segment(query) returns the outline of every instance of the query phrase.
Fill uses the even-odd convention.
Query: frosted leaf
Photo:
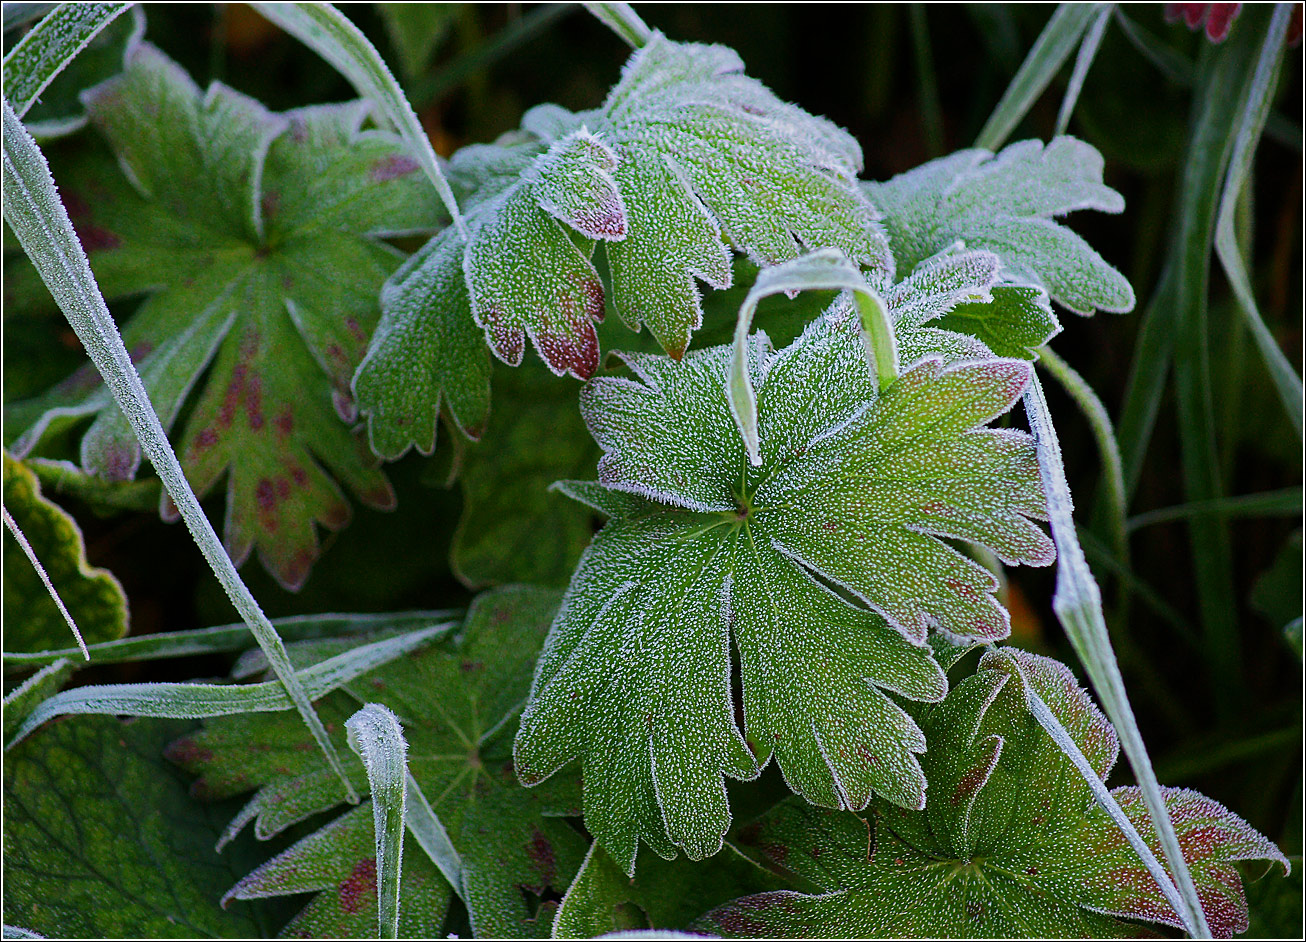
[[[289,589],[302,585],[321,550],[318,527],[340,530],[352,515],[345,488],[370,507],[393,507],[394,493],[363,441],[349,428],[357,413],[348,386],[378,316],[377,293],[402,256],[376,234],[423,227],[438,216],[434,195],[393,134],[360,128],[368,113],[365,103],[309,107],[278,114],[218,83],[205,92],[155,47],[142,43],[128,51],[123,74],[85,93],[89,119],[107,145],[80,148],[66,159],[56,152],[53,170],[97,280],[108,298],[147,295],[122,333],[165,430],[189,409],[177,450],[192,486],[202,497],[226,478],[224,543],[238,565],[256,549],[265,567]],[[17,441],[19,452],[32,449],[68,415],[94,415],[80,446],[80,466],[107,480],[133,479],[140,465],[140,447],[125,418],[88,367],[42,397],[35,422]]]
[[[990,574],[936,538],[944,535],[987,545],[1005,560],[1046,565],[1054,555],[1050,541],[1030,520],[1045,513],[1033,447],[1024,432],[980,428],[1012,405],[1029,377],[1026,363],[992,358],[946,365],[938,356],[923,360],[876,399],[855,318],[840,318],[838,304],[786,350],[773,355],[757,334],[750,371],[758,391],[762,464],[751,466],[725,399],[730,346],[694,351],[677,364],[663,356],[625,355],[636,379],[597,378],[582,391],[582,413],[604,452],[597,484],[566,483],[563,490],[611,516],[580,561],[541,658],[514,752],[522,781],[539,782],[575,758],[582,759],[586,825],[622,868],[632,870],[640,838],[664,857],[681,848],[693,859],[716,853],[730,820],[722,778],[750,778],[774,755],[789,785],[812,802],[855,810],[875,794],[916,809],[924,802],[925,782],[916,756],[926,745],[914,722],[883,691],[925,701],[942,698],[947,683],[924,643],[929,626],[956,636],[994,640],[1010,630]],[[735,726],[730,683],[732,642],[740,655],[744,729]]]
[[[703,318],[698,280],[718,289],[731,285],[731,246],[761,264],[776,264],[815,248],[836,247],[882,282],[890,280],[893,264],[876,212],[854,184],[862,156],[854,140],[832,124],[781,101],[744,71],[737,54],[725,47],[675,43],[658,34],[632,57],[602,107],[576,115],[555,105],[540,105],[524,115],[521,130],[504,136],[496,145],[464,147],[450,162],[449,174],[472,234],[463,261],[472,314],[498,358],[514,365],[521,361],[528,336],[552,371],[587,378],[599,367],[599,346],[592,322],[604,316],[604,289],[589,258],[598,241],[605,246],[615,309],[632,328],[645,323],[670,355],[681,356]],[[452,289],[453,251],[428,249],[396,275],[388,287],[382,328],[355,385],[372,425],[372,440],[386,457],[396,457],[409,444],[431,448],[440,390],[453,401],[457,387],[483,389],[480,374],[448,369],[443,360],[464,357],[463,346],[439,339],[464,312]],[[459,426],[475,438],[485,410],[476,417],[456,416]],[[437,321],[435,340],[422,339]],[[424,406],[412,382],[425,392]]]
[[[996,155],[981,149],[964,150],[926,164],[883,183],[864,183],[863,188],[883,217],[899,272],[910,272],[920,262],[960,241],[971,249],[987,249],[1000,256],[1008,280],[1045,287],[1053,299],[1078,313],[1091,314],[1096,309],[1126,312],[1134,306],[1134,292],[1125,278],[1105,261],[1080,237],[1054,220],[1070,212],[1085,209],[1116,213],[1123,209],[1123,198],[1102,182],[1103,160],[1094,147],[1066,135],[1046,144],[1032,140],[1011,144]]]
[[[921,762],[929,779],[930,799],[925,811],[910,811],[877,800],[872,833],[862,820],[788,799],[741,831],[741,840],[768,861],[815,883],[818,893],[772,892],[746,897],[706,915],[695,927],[730,937],[926,938],[1083,937],[1138,936],[1141,927],[1116,917],[1181,924],[1124,837],[1094,800],[1085,780],[1028,711],[1012,657],[1100,775],[1108,774],[1119,752],[1114,730],[1064,664],[1009,649],[984,656],[976,673],[954,687],[942,704],[912,708],[931,745]],[[1245,901],[1233,860],[1250,859],[1284,860],[1275,846],[1217,803],[1195,793],[1174,789],[1165,791],[1213,933],[1222,938],[1247,926]],[[1137,789],[1123,787],[1112,792],[1141,830],[1150,831]]]

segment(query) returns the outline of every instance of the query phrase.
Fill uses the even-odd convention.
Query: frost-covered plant
[[[439,167],[379,54],[329,5],[292,3],[266,12],[344,73],[365,98],[277,113],[217,82],[205,91],[134,28],[123,32],[118,67],[80,90],[87,137],[45,158],[20,119],[47,82],[122,9],[57,7],[6,57],[5,148],[5,216],[107,381],[87,369],[7,413],[6,522],[60,525],[36,546],[73,569],[72,617],[90,620],[91,663],[189,653],[244,652],[225,681],[61,687],[75,668],[41,622],[4,654],[6,667],[42,669],[6,695],[5,921],[63,934],[167,933],[174,903],[197,932],[432,937],[465,922],[480,937],[574,937],[643,927],[762,937],[1128,935],[1155,923],[1226,937],[1248,926],[1237,860],[1288,861],[1269,840],[1210,798],[1157,785],[1112,657],[1096,587],[1077,541],[1059,449],[1033,363],[1061,328],[1051,304],[1082,314],[1133,309],[1131,285],[1062,220],[1072,210],[1123,211],[1096,149],[1070,136],[960,151],[884,182],[860,181],[861,147],[843,130],[775,97],[728,48],[670,41],[622,5],[594,5],[637,48],[602,105],[585,113],[539,104],[495,144],[468,145]],[[491,455],[464,463],[469,499],[453,563],[468,582],[494,583],[465,611],[265,619],[235,572],[252,551],[286,588],[303,586],[320,552],[317,528],[340,529],[351,513],[340,486],[374,507],[395,502],[380,462],[434,449],[441,417]],[[85,567],[79,532],[40,496],[38,475],[103,504],[134,502],[142,448],[164,478],[163,515],[183,514],[261,646],[251,650],[242,626],[121,639],[125,607],[112,576]],[[468,526],[514,474],[575,499],[527,515],[534,540],[582,544],[566,591],[512,583],[550,580],[557,559],[478,563]],[[1066,665],[1004,645],[1012,623],[999,591],[1007,567],[1058,565],[1057,609],[1105,709],[1100,711]],[[167,832],[101,840],[121,785],[195,820],[184,848]],[[726,780],[755,780],[773,759],[788,796],[739,827]],[[836,289],[777,350],[761,298]],[[62,882],[66,868],[144,870],[130,902],[113,912],[96,880]],[[314,893],[284,927],[244,923],[246,901]],[[226,477],[225,555],[196,501]],[[609,304],[630,331],[609,333],[623,349],[604,363],[597,326]],[[247,825],[278,852],[226,864]],[[714,310],[710,293],[752,278],[742,309]],[[1123,748],[1140,785],[1108,790],[1103,782]],[[103,298],[144,297],[118,336]],[[77,466],[42,459],[71,429],[80,434]],[[190,775],[191,802],[157,774],[160,754]],[[575,410],[561,375],[577,377],[585,434],[565,431]],[[38,296],[34,274],[14,266],[15,299]],[[227,824],[212,802],[252,793]],[[120,714],[156,718],[118,738]],[[406,259],[394,235],[428,239]],[[537,426],[557,422],[546,461]],[[69,865],[49,838],[79,844]],[[218,877],[185,872],[201,856]],[[177,426],[180,463],[163,436]]]

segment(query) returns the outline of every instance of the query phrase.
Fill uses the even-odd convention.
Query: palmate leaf
[[[390,133],[360,130],[368,109],[363,103],[305,108],[279,115],[217,83],[203,94],[177,65],[147,43],[128,51],[124,73],[85,94],[88,115],[113,152],[55,166],[66,202],[106,296],[149,295],[123,331],[163,425],[170,427],[195,388],[195,402],[179,447],[186,474],[201,495],[227,476],[225,543],[238,563],[256,547],[265,566],[287,587],[301,586],[320,550],[315,523],[337,530],[352,514],[340,484],[369,506],[393,507],[393,490],[347,422],[355,415],[348,385],[378,314],[376,299],[381,283],[399,264],[399,253],[373,238],[371,233],[428,226],[439,214],[420,174]],[[39,417],[15,445],[17,452],[32,448],[49,429],[86,414],[96,416],[81,442],[82,467],[109,479],[131,479],[140,464],[140,449],[124,417],[90,373],[84,372],[46,394]]]
[[[758,395],[762,464],[751,467],[724,396],[730,347],[694,352],[678,364],[660,356],[626,355],[637,379],[596,379],[582,392],[582,413],[603,450],[598,483],[568,482],[562,489],[612,517],[583,556],[543,652],[515,748],[518,775],[537,783],[577,757],[584,763],[586,825],[620,866],[632,871],[639,838],[667,858],[680,847],[695,860],[718,851],[730,820],[722,777],[751,778],[774,754],[789,786],[810,801],[832,807],[863,808],[874,793],[913,809],[924,803],[925,780],[915,755],[926,747],[918,727],[883,691],[929,701],[943,698],[947,682],[924,642],[931,626],[957,638],[995,639],[1009,633],[1008,615],[991,595],[997,585],[989,573],[937,539],[941,535],[986,545],[1007,561],[1046,565],[1054,556],[1049,539],[1029,520],[1045,513],[1032,444],[1024,432],[979,428],[1011,406],[1028,381],[1028,364],[990,357],[978,341],[907,322],[941,314],[960,297],[983,297],[998,268],[992,255],[974,252],[923,270],[885,298],[902,327],[898,343],[910,368],[878,399],[849,301],[838,302],[789,347],[772,355],[762,334],[754,335],[752,373]],[[730,680],[732,643],[740,654],[744,731],[735,728]]]
[[[459,637],[369,673],[318,702],[323,716],[343,742],[344,722],[364,703],[383,704],[400,718],[408,744],[408,768],[443,824],[463,864],[463,894],[477,934],[501,937],[546,936],[554,905],[531,903],[564,891],[582,862],[585,840],[559,818],[580,813],[577,780],[561,779],[543,791],[522,789],[513,776],[510,749],[517,715],[529,686],[530,672],[559,598],[556,591],[514,586],[478,596]],[[208,722],[203,730],[171,745],[170,756],[200,776],[191,790],[207,800],[258,790],[233,823],[224,842],[251,821],[263,839],[344,802],[341,786],[314,752],[306,748],[307,734],[283,716],[252,714]],[[322,890],[286,929],[289,934],[374,937],[377,925],[376,863],[371,806],[349,810],[246,877],[229,892],[228,898],[245,899]],[[399,924],[401,934],[430,938],[439,933],[452,891],[414,839],[405,841]],[[359,640],[331,639],[289,646],[295,662],[317,661]],[[367,791],[363,769],[350,766],[360,791]]]
[[[780,263],[813,248],[834,247],[887,282],[894,266],[875,211],[853,183],[862,163],[859,147],[845,132],[780,100],[744,72],[738,56],[726,47],[675,43],[657,34],[627,62],[620,81],[600,108],[575,115],[551,104],[535,107],[498,145],[466,147],[451,160],[450,174],[472,234],[464,253],[450,234],[441,234],[390,281],[384,319],[355,383],[361,410],[370,416],[373,446],[382,454],[394,458],[412,444],[428,452],[434,445],[437,405],[442,391],[459,426],[475,438],[483,410],[459,409],[459,397],[481,396],[485,374],[463,364],[471,359],[462,325],[470,313],[500,360],[520,363],[528,335],[552,371],[588,378],[600,364],[594,321],[603,318],[605,289],[589,256],[598,242],[605,244],[615,310],[634,328],[645,324],[669,354],[680,357],[703,318],[697,279],[719,289],[731,285],[731,247],[760,264]]]
[[[899,271],[909,271],[923,260],[961,241],[969,248],[990,250],[1000,257],[1009,277],[1017,282],[1044,286],[1054,300],[1079,313],[1092,314],[1096,308],[1118,313],[1133,309],[1134,293],[1128,282],[1080,237],[1054,220],[1070,212],[1085,209],[1120,213],[1124,204],[1119,194],[1102,183],[1103,160],[1094,147],[1064,135],[1045,145],[1031,139],[1010,145],[997,154],[981,149],[965,150],[937,159],[882,183],[863,183],[866,194],[882,214]]]
[[[727,936],[802,937],[1135,937],[1143,927],[1121,920],[1150,920],[1178,927],[1183,925],[1118,828],[1092,798],[1085,780],[1028,711],[1016,669],[1017,664],[1101,777],[1110,772],[1119,751],[1114,730],[1064,664],[1010,649],[984,655],[977,672],[955,687],[943,703],[916,711],[932,747],[923,759],[932,792],[926,810],[917,813],[877,802],[871,842],[864,821],[788,799],[745,830],[741,839],[774,865],[812,881],[825,892],[816,896],[777,891],[741,899],[704,917],[699,926]],[[1217,937],[1227,937],[1247,927],[1247,910],[1234,861],[1252,859],[1286,860],[1273,844],[1220,804],[1189,790],[1167,789],[1166,797],[1211,928]],[[1137,789],[1128,787],[1112,791],[1132,822],[1146,835],[1152,829]]]

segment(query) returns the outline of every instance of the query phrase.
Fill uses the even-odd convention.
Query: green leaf
[[[770,893],[739,900],[708,915],[699,925],[728,936],[815,937],[1112,937],[1137,935],[1140,927],[1122,918],[1183,925],[1109,816],[1091,800],[1089,786],[1027,709],[1014,660],[1100,776],[1108,774],[1119,752],[1114,730],[1063,664],[1010,649],[984,655],[977,672],[956,686],[942,704],[917,710],[931,747],[924,759],[932,796],[925,811],[910,811],[879,802],[871,827],[851,815],[811,807],[791,798],[766,814],[745,836],[767,861],[818,884],[820,894]],[[1225,938],[1246,928],[1246,908],[1234,861],[1256,858],[1286,862],[1275,846],[1222,806],[1189,790],[1168,789],[1164,791],[1214,935]],[[1143,834],[1152,831],[1138,791],[1130,786],[1111,792]]]
[[[88,644],[111,641],[125,636],[128,625],[127,599],[117,579],[106,569],[89,566],[80,529],[70,515],[44,497],[33,469],[5,454],[3,479],[4,507],[19,526]],[[30,652],[66,647],[69,641],[69,627],[30,561],[8,534],[4,542],[4,575],[5,647],[11,651]]]
[[[215,83],[206,95],[154,47],[142,43],[129,52],[125,73],[86,94],[87,110],[128,176],[106,156],[58,169],[64,193],[102,289],[109,296],[150,293],[123,331],[157,411],[170,427],[189,398],[195,400],[179,448],[187,475],[201,495],[227,477],[225,544],[238,564],[256,547],[265,566],[288,588],[301,587],[321,550],[315,523],[334,530],[344,526],[352,513],[337,480],[370,506],[393,507],[393,490],[345,421],[355,417],[348,386],[377,315],[376,295],[384,278],[398,266],[398,253],[373,238],[373,232],[422,226],[436,214],[430,194],[393,135],[360,129],[366,105],[316,106],[274,116],[252,100]],[[108,479],[130,479],[140,463],[140,448],[124,417],[90,375],[55,388],[44,401],[47,411],[14,447],[20,453],[34,446],[50,423],[68,413],[97,415],[81,443],[82,467]]]
[[[511,739],[535,660],[558,600],[557,592],[514,586],[479,596],[459,637],[375,670],[319,702],[324,716],[339,736],[344,720],[366,701],[385,705],[403,721],[410,772],[443,824],[463,864],[463,891],[477,935],[526,937],[547,935],[553,904],[535,903],[550,894],[563,892],[581,863],[585,841],[559,817],[580,813],[576,779],[560,780],[544,790],[526,790],[517,784],[511,769]],[[253,820],[258,837],[265,838],[343,802],[343,790],[320,757],[303,746],[308,740],[303,730],[277,715],[231,717],[209,722],[203,730],[172,745],[170,755],[201,777],[192,788],[209,800],[259,789],[228,830],[228,838]],[[286,931],[373,936],[376,930],[375,887],[376,866],[371,810],[359,808],[339,817],[242,881],[228,895],[238,899],[325,889]],[[399,931],[430,937],[440,932],[449,886],[412,841],[407,844]],[[426,881],[414,905],[424,916],[409,924],[409,879]],[[312,646],[289,648],[297,663],[330,649],[315,641]],[[360,786],[367,784],[360,768],[351,770]]]
[[[122,723],[107,717],[80,717],[48,728],[5,755],[4,824],[5,875],[4,896],[5,918],[52,937],[112,938],[117,937],[189,938],[219,936],[259,938],[274,930],[262,909],[225,910],[216,905],[220,896],[251,862],[246,846],[220,857],[212,847],[222,827],[223,809],[199,805],[188,797],[183,775],[162,759],[163,744],[185,727],[179,723],[147,722]]]
[[[990,573],[935,538],[942,535],[989,546],[1007,562],[1051,563],[1052,543],[1029,519],[1045,514],[1032,444],[1024,432],[980,428],[1010,407],[1029,377],[1027,363],[989,358],[947,366],[939,355],[925,358],[877,398],[851,303],[837,303],[790,347],[773,355],[755,334],[750,369],[758,395],[762,464],[751,466],[725,398],[730,347],[694,352],[678,364],[660,356],[624,355],[636,377],[593,380],[582,392],[582,413],[603,450],[598,484],[565,484],[566,491],[612,516],[583,556],[541,659],[514,753],[523,782],[539,782],[576,757],[584,763],[586,825],[620,866],[631,872],[640,838],[665,858],[681,847],[694,860],[716,853],[730,821],[722,777],[753,778],[774,753],[789,786],[810,801],[833,807],[863,808],[874,792],[912,808],[923,805],[925,784],[916,756],[926,744],[915,724],[883,691],[930,701],[943,697],[947,683],[924,643],[930,626],[954,637],[998,639],[1010,631]],[[938,296],[911,280],[890,293],[889,311],[906,324],[940,306]],[[744,730],[736,728],[730,679],[732,642],[740,656]],[[929,329],[904,327],[899,346],[909,351]]]
[[[462,430],[475,438],[488,396],[462,332],[467,306],[498,358],[514,366],[521,362],[527,336],[553,372],[588,378],[599,366],[599,343],[593,322],[604,317],[604,287],[590,258],[596,242],[604,242],[616,311],[632,328],[644,323],[672,356],[682,355],[703,318],[697,279],[719,289],[731,284],[731,246],[763,265],[789,260],[809,248],[834,247],[887,280],[893,264],[873,209],[853,184],[862,161],[859,147],[845,132],[782,101],[744,73],[742,61],[725,47],[674,43],[657,34],[627,62],[622,78],[599,109],[574,115],[552,104],[533,108],[498,145],[465,147],[450,162],[450,179],[460,192],[470,234],[465,256],[442,234],[391,280],[381,327],[356,382],[361,410],[371,418],[373,445],[389,458],[412,444],[427,452],[434,446],[436,406],[443,391]],[[479,407],[459,409],[459,396]]]
[[[460,579],[472,588],[516,582],[565,586],[583,549],[593,534],[592,513],[547,490],[552,482],[585,473],[597,461],[598,451],[577,413],[575,387],[556,382],[539,364],[528,364],[517,370],[498,369],[496,377],[497,404],[481,442],[468,448],[459,473],[463,495],[463,510],[453,541],[450,564]]]
[[[997,356],[1033,361],[1038,359],[1038,349],[1061,332],[1061,326],[1049,306],[1046,292],[1031,286],[997,286],[992,289],[992,301],[988,303],[963,303],[939,320],[936,326],[942,329],[974,337],[982,342]]]
[[[1103,160],[1094,148],[1072,137],[1062,136],[1045,145],[1031,139],[1010,145],[997,154],[981,149],[964,150],[930,162],[883,183],[864,183],[867,195],[882,213],[899,272],[909,272],[921,261],[961,240],[970,249],[989,249],[1001,258],[1008,279],[1045,287],[1053,299],[1078,313],[1091,314],[1096,309],[1126,312],[1134,307],[1134,292],[1126,279],[1106,262],[1080,237],[1054,220],[1075,210],[1090,209],[1118,214],[1123,208],[1123,198],[1102,182]]]
[[[788,887],[788,881],[763,869],[728,843],[721,853],[703,862],[676,861],[668,862],[655,858],[644,861],[634,879],[627,876],[595,841],[586,857],[584,864],[562,900],[554,927],[554,938],[588,938],[631,929],[672,929],[686,927],[692,920],[717,905],[746,894]]]
[[[382,19],[404,75],[410,81],[424,73],[455,21],[467,8],[461,3],[425,3],[421,4],[382,2],[375,5]]]

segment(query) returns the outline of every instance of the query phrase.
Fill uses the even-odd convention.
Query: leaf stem
[[[586,2],[582,5],[594,16],[635,49],[643,48],[653,36],[653,32],[643,21],[628,3]]]
[[[19,526],[6,508],[0,507],[4,523],[23,551],[37,572],[47,591],[74,635],[83,656],[88,662],[91,658],[87,646],[79,629],[54,586],[47,572]]]
[[[359,797],[349,782],[335,748],[293,670],[282,641],[239,576],[189,484],[109,312],[40,149],[5,99],[3,103],[3,214],[105,381],[201,550],[230,599],[268,657],[268,661],[343,784],[351,803]]]

